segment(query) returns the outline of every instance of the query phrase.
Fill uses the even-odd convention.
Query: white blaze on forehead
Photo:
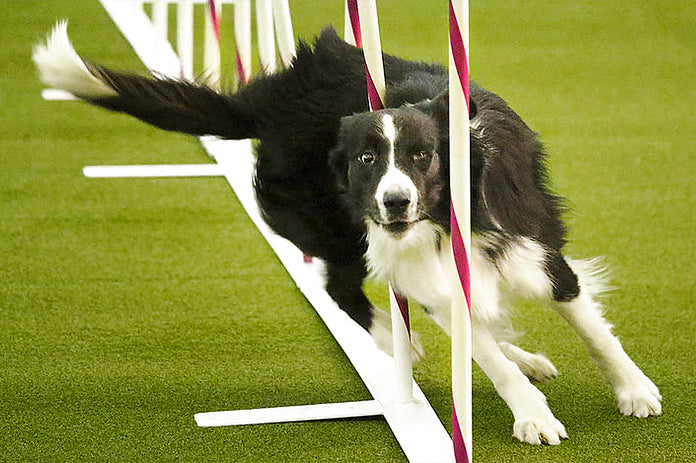
[[[407,192],[410,200],[406,218],[410,221],[416,220],[417,216],[418,191],[410,177],[396,166],[395,153],[395,146],[398,133],[393,116],[384,113],[381,118],[381,129],[384,136],[388,143],[388,166],[377,187],[375,197],[383,220],[388,222],[388,214],[384,202],[385,194],[392,193]]]
[[[382,128],[383,134],[388,141],[389,145],[389,163],[390,167],[395,164],[395,153],[396,129],[393,117],[385,113],[382,117]]]

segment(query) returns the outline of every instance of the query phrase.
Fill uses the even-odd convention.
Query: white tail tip
[[[37,67],[41,81],[51,87],[66,91],[76,96],[84,98],[102,98],[116,96],[117,92],[107,84],[93,75],[74,49],[68,37],[66,20],[61,20],[56,24],[44,43],[36,44],[33,50],[32,59]]]

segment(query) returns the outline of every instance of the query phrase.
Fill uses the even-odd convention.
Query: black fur
[[[146,78],[112,71],[91,63],[88,68],[117,91],[119,96],[90,100],[108,109],[125,112],[160,128],[198,135],[215,135],[229,139],[259,138],[255,184],[257,199],[269,226],[308,254],[327,261],[327,291],[348,314],[366,329],[371,326],[373,308],[360,287],[367,273],[364,260],[366,232],[364,215],[346,189],[350,161],[344,149],[365,119],[349,116],[368,111],[362,52],[342,41],[331,28],[326,28],[312,46],[301,42],[292,67],[274,74],[260,76],[234,94],[222,95],[204,86],[173,80]],[[560,301],[572,299],[578,293],[577,279],[561,255],[565,232],[560,218],[562,202],[547,189],[543,150],[536,135],[500,97],[472,84],[471,107],[480,128],[471,135],[472,205],[473,232],[495,235],[497,244],[486,251],[493,260],[517,236],[531,237],[548,248],[547,271],[554,285],[554,297]],[[388,107],[430,123],[436,136],[428,150],[436,165],[429,172],[428,218],[449,231],[449,149],[447,99],[447,72],[442,66],[411,62],[384,55]]]

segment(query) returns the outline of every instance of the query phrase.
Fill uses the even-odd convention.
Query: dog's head
[[[398,108],[347,116],[342,119],[337,145],[330,155],[330,163],[335,173],[339,187],[344,191],[355,213],[368,223],[375,223],[397,236],[403,234],[419,221],[430,220],[440,223],[448,220],[448,206],[440,199],[448,197],[448,96],[446,92],[433,100]]]

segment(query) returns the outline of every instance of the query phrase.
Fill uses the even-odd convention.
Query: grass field
[[[82,178],[81,166],[93,164],[208,162],[204,153],[193,138],[158,131],[131,119],[76,103],[43,101],[30,57],[32,45],[49,31],[56,18],[68,18],[75,46],[86,56],[121,68],[143,68],[96,1],[2,0],[0,6],[0,289],[0,462],[138,461],[321,462],[397,462],[405,459],[384,420],[368,419],[199,430],[192,421],[195,412],[368,399],[368,393],[344,356],[241,209],[223,179],[99,180]],[[484,462],[690,462],[696,460],[696,319],[693,306],[695,269],[696,53],[696,6],[687,1],[472,1],[471,5],[471,69],[478,83],[504,96],[542,137],[548,149],[554,189],[569,199],[570,254],[579,257],[606,256],[617,289],[607,298],[607,314],[630,355],[660,387],[664,397],[664,415],[644,420],[622,417],[578,339],[551,310],[525,303],[514,316],[522,347],[547,353],[562,375],[541,387],[557,417],[565,424],[571,438],[558,447],[532,447],[512,439],[512,416],[479,369],[474,370],[474,460]],[[413,59],[446,62],[446,1],[379,1],[384,50]],[[414,312],[414,324],[425,345],[428,357],[416,366],[416,379],[450,429],[449,340],[422,315]],[[290,0],[296,36],[313,37],[328,22],[342,28],[342,3]],[[387,305],[382,287],[370,286],[370,293],[383,308]]]

